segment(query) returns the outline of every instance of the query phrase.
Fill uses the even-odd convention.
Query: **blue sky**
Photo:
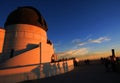
[[[63,55],[67,55],[72,54],[72,56],[76,55],[77,56],[85,55],[89,55],[90,53],[101,52],[109,51],[114,48],[115,49],[118,51],[120,50],[120,36],[119,38],[120,30],[120,1],[118,0],[1,0],[0,3],[0,26],[3,27],[4,27],[4,23],[9,13],[15,9],[20,6],[32,6],[38,9],[44,17],[48,25],[48,30],[47,34],[49,39],[54,43],[55,52],[60,54]]]

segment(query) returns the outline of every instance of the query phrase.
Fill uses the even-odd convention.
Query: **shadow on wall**
[[[67,61],[61,61],[50,63],[42,63],[40,66],[40,63],[36,64],[33,64],[18,66],[6,68],[0,68],[1,72],[0,75],[3,71],[3,73],[7,71],[5,70],[9,70],[10,73],[9,74],[1,75],[0,83],[2,83],[7,82],[5,83],[14,82],[14,83],[18,82],[32,80],[38,79],[42,78],[49,77],[56,75],[62,74],[67,72],[73,69],[74,69],[73,61],[71,59],[70,61],[66,60]],[[16,72],[12,73],[14,72],[11,72],[11,70]],[[20,72],[21,70],[21,74]]]
[[[50,63],[45,63],[43,66],[43,72],[45,75],[45,77],[47,77],[51,76],[51,69],[52,71]]]
[[[54,75],[66,72],[68,71],[68,64],[66,60],[66,62],[64,61],[62,62],[56,62],[49,64],[51,63],[45,63],[43,66],[43,72],[45,75],[45,77],[53,76]]]
[[[64,72],[67,72],[68,70],[68,63],[67,62],[63,62],[63,66]]]
[[[44,77],[48,77],[56,75],[62,73],[68,72],[69,71],[68,66],[68,65],[67,61],[64,61],[62,62],[47,63],[44,63],[42,67],[42,72],[44,75]],[[31,71],[38,77],[36,78],[40,78],[42,74],[40,76],[40,68],[39,70],[40,66],[38,69],[38,67],[35,69]],[[39,73],[39,74],[38,75],[38,73]],[[42,75],[42,77],[43,77],[43,76]]]
[[[28,44],[25,49],[19,50],[14,52],[14,54],[15,56],[22,53],[30,50],[36,48],[40,46],[36,44]]]
[[[9,59],[16,56],[25,52],[33,49],[39,47],[39,45],[35,44],[28,44],[25,49],[18,50],[16,51],[13,49],[11,49],[9,53],[4,52],[6,53],[0,53],[0,63],[3,63]]]
[[[37,67],[33,70],[32,71],[35,75],[38,80],[40,77],[40,66],[39,66]]]

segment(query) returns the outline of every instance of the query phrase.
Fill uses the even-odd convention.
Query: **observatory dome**
[[[24,7],[19,7],[13,11],[9,14],[7,19],[4,25],[5,27],[9,25],[18,24],[28,24],[37,26],[45,30],[46,32],[48,30],[47,25],[44,19],[40,13],[36,8],[30,6],[26,6]]]

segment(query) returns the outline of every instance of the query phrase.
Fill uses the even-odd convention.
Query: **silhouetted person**
[[[86,64],[90,64],[90,60],[88,59],[83,62]]]
[[[110,71],[111,68],[110,67],[111,63],[110,65],[110,60],[109,60],[106,58],[104,58],[104,63],[106,70],[106,71]]]
[[[116,71],[119,72],[120,70],[119,63],[119,59],[120,58],[116,57]]]
[[[112,56],[110,56],[110,60],[112,71],[116,71],[116,57]]]
[[[78,66],[78,64],[75,58],[73,59],[74,65],[74,66]]]
[[[102,56],[100,60],[103,65],[104,63],[104,59],[106,58],[102,58]]]
[[[55,62],[55,56],[53,54],[51,57],[51,62]]]
[[[87,59],[87,64],[90,64],[90,61],[91,60]]]

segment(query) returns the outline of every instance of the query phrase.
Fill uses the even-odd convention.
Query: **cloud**
[[[78,46],[82,46],[88,44],[86,42],[82,42],[78,44]]]
[[[100,37],[97,39],[89,39],[88,41],[91,43],[101,43],[106,41],[110,41],[111,39],[107,37]]]
[[[84,41],[82,41],[79,39],[75,39],[72,41],[72,45],[73,43],[74,45],[75,50],[76,48],[80,48],[82,46],[87,45],[93,43],[97,43],[98,44],[108,41],[112,40],[111,39],[107,37],[100,37],[96,39],[88,39]],[[91,36],[86,37],[89,38]]]
[[[96,39],[88,39],[85,41],[84,42],[79,39],[74,39],[72,42],[73,46],[74,45],[73,49],[75,50],[70,50],[62,52],[58,52],[57,54],[59,58],[63,58],[64,56],[64,58],[77,57],[84,55],[87,55],[88,51],[88,48],[84,47],[85,48],[79,48],[82,46],[87,45],[93,43],[98,43],[96,44],[102,43],[108,41],[112,40],[111,39],[107,37],[100,37]],[[60,45],[59,43],[58,45]]]
[[[62,57],[66,58],[77,57],[81,55],[84,55],[88,53],[88,49],[86,48],[78,48],[80,49],[76,49],[63,52],[59,53],[57,53],[57,54],[59,58],[64,58]]]
[[[76,44],[80,43],[80,39],[76,39],[72,40],[72,43]]]
[[[108,52],[93,52],[95,53],[91,53],[87,55],[78,57],[80,61],[81,60],[90,59],[92,60],[99,59],[102,57],[105,58],[110,56],[110,53]]]
[[[80,39],[74,39],[72,42],[72,43],[77,45],[78,46],[82,46],[88,43],[86,42],[81,42]]]

